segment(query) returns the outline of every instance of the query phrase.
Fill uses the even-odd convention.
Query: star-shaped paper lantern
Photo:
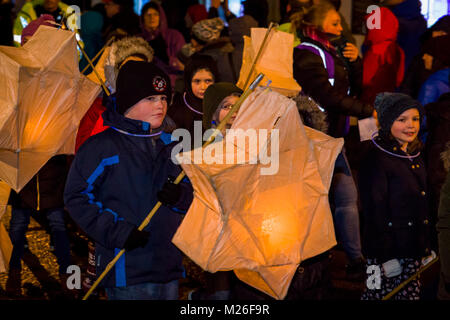
[[[79,73],[77,45],[74,32],[41,26],[29,41],[21,48],[0,46],[0,178],[16,191],[20,191],[27,183],[51,157],[57,154],[73,154],[76,134],[80,120],[100,92],[100,87]]]
[[[294,101],[278,93],[259,89],[248,97],[241,107],[231,129],[243,129],[237,136],[250,135],[256,128],[258,144],[254,147],[254,137],[240,143],[229,132],[222,141],[216,142],[203,149],[195,149],[177,156],[194,187],[194,200],[182,223],[173,238],[173,243],[202,268],[210,272],[233,270],[241,280],[277,299],[284,299],[296,269],[301,262],[326,251],[336,244],[333,222],[328,200],[328,192],[336,159],[343,146],[343,139],[336,139],[303,125]],[[200,151],[204,162],[196,163],[194,157],[198,157]],[[226,163],[227,156],[236,162]]]

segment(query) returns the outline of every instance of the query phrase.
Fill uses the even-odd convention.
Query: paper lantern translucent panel
[[[257,148],[244,148],[227,134],[222,141],[211,144],[214,152],[203,152],[204,163],[194,163],[194,154],[202,150],[197,149],[177,155],[194,188],[194,201],[173,238],[173,243],[202,268],[210,272],[233,270],[242,281],[278,299],[284,299],[293,276],[300,262],[324,252],[336,244],[333,222],[328,200],[328,194],[335,161],[343,145],[343,139],[335,139],[313,129],[303,126],[294,101],[278,93],[259,89],[248,97],[239,110],[232,129],[265,129],[273,134],[260,138]],[[278,158],[278,170],[272,174],[262,174],[261,168],[269,169],[270,164],[252,163],[251,159],[260,156],[268,150],[272,159]],[[212,154],[216,160],[230,155],[242,160],[234,164],[214,164],[208,157]],[[278,130],[278,148],[271,148],[277,142],[272,138],[277,136],[272,129]]]
[[[265,74],[266,78],[261,84],[263,86],[268,84],[267,79],[272,80],[270,87],[274,90],[287,96],[296,96],[301,90],[300,86],[293,77],[293,48],[294,38],[292,34],[273,29],[270,34],[260,56],[257,62],[250,78],[249,84],[254,80],[259,73]],[[244,35],[244,45],[242,65],[237,86],[243,88],[250,72],[255,59],[262,44],[267,31],[265,28],[251,28],[251,38]]]
[[[20,191],[26,184],[53,155],[60,154],[74,154],[75,138],[80,120],[100,92],[100,87],[79,73],[78,64],[77,44],[73,32],[56,29],[51,27],[41,26],[30,40],[21,48],[0,46],[0,179],[9,184],[15,191]]]
[[[6,211],[8,201],[10,193],[11,188],[4,182],[0,181],[0,273],[8,271],[9,262],[12,252],[13,247],[7,231],[1,220]]]

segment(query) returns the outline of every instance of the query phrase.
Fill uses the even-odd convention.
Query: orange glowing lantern
[[[8,271],[9,262],[12,252],[13,247],[7,231],[1,220],[3,215],[6,211],[8,201],[10,193],[10,187],[4,182],[0,181],[0,273]]]
[[[252,71],[252,67],[267,32],[267,28],[251,28],[251,37],[244,36],[244,44],[242,65],[237,86],[243,89],[247,82],[247,78],[254,79],[259,73],[263,73],[266,77],[261,84],[263,86],[267,85],[274,90],[284,95],[292,97],[297,95],[301,90],[300,86],[293,77],[293,59],[294,37],[292,34],[273,29],[270,33],[262,50],[261,54]],[[270,83],[267,82],[270,78]]]
[[[19,48],[0,46],[0,178],[16,191],[20,191],[27,183],[52,156],[59,154],[73,154],[76,134],[80,120],[100,92],[100,86],[89,80],[79,72],[78,63],[77,43],[73,32],[56,29],[51,27],[41,26],[33,36],[24,46]]]
[[[343,145],[343,139],[336,139],[310,128],[303,126],[294,101],[276,92],[259,89],[247,98],[241,107],[231,129],[241,129],[249,134],[253,130],[269,134],[258,134],[258,146],[245,150],[248,143],[240,146],[228,133],[222,141],[214,143],[216,153],[245,153],[244,162],[216,164],[204,158],[211,154],[203,152],[203,163],[195,163],[194,155],[199,149],[177,155],[194,188],[194,200],[182,223],[173,238],[173,243],[202,268],[210,272],[233,270],[242,281],[278,299],[284,299],[296,269],[302,261],[324,252],[336,244],[333,222],[328,201],[328,194],[335,160]],[[222,154],[217,159],[228,158]],[[239,159],[238,155],[229,159]],[[259,161],[250,161],[256,157]]]

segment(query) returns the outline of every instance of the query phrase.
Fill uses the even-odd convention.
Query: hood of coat
[[[396,41],[397,37],[399,25],[398,20],[391,10],[383,6],[380,11],[380,20],[381,28],[377,29],[378,28],[369,29],[367,33],[365,42],[369,45],[378,43],[386,41]],[[367,22],[374,13],[365,17],[365,21]]]

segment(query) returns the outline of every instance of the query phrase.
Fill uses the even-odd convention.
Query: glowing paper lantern
[[[8,271],[9,262],[12,252],[13,247],[7,231],[1,220],[6,210],[11,188],[4,182],[0,181],[0,273]]]
[[[266,77],[260,85],[264,86],[268,84],[267,79],[272,81],[269,86],[274,90],[284,95],[292,97],[297,95],[301,90],[300,86],[293,77],[293,49],[294,37],[292,34],[273,29],[270,34],[251,75],[249,83],[254,80],[259,73],[263,73]],[[244,36],[244,45],[242,65],[237,86],[243,88],[250,72],[254,61],[266,35],[267,29],[263,28],[251,28],[251,37]]]
[[[228,133],[221,142],[215,142],[215,159],[226,158],[227,154],[244,154],[243,160],[233,164],[216,164],[208,158],[210,153],[203,152],[203,163],[194,163],[194,153],[203,151],[196,149],[177,156],[194,187],[194,200],[182,223],[173,238],[173,243],[202,268],[211,272],[231,270],[244,282],[278,299],[284,299],[296,269],[302,261],[324,252],[336,244],[333,222],[328,201],[328,194],[335,160],[343,145],[343,139],[336,139],[302,125],[295,102],[277,92],[267,92],[259,89],[248,97],[241,107],[231,129],[241,129],[248,134],[252,129],[265,130],[271,134],[259,137],[257,147],[252,150],[239,143]],[[279,164],[260,163],[268,155]]]
[[[76,134],[80,120],[100,92],[100,87],[80,74],[78,67],[77,43],[73,32],[56,29],[51,27],[41,26],[29,41],[21,48],[0,46],[0,178],[16,191],[20,191],[27,183],[51,157],[57,154],[73,154]]]

